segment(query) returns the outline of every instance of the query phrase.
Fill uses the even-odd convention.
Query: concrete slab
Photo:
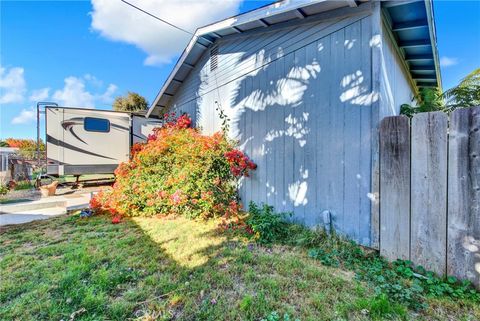
[[[0,226],[25,223],[33,221],[46,219],[60,215],[66,214],[68,211],[88,208],[92,193],[88,192],[86,193],[76,194],[73,198],[72,195],[62,195],[43,198],[39,200],[0,205]]]
[[[0,214],[0,226],[26,223],[38,220],[42,220],[66,214],[67,212],[66,207],[54,207],[50,208],[45,208],[36,210],[22,211],[13,213],[5,214]]]

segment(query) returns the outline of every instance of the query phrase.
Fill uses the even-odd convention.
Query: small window
[[[109,132],[110,130],[110,121],[106,119],[87,117],[85,117],[84,122],[84,130],[86,131],[101,132]]]

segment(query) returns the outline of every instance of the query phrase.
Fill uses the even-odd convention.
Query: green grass
[[[22,181],[17,181],[15,186],[14,190],[28,190],[33,188],[34,187],[30,181],[28,180],[24,180]]]
[[[310,258],[304,248],[282,245],[267,247],[254,244],[235,234],[218,232],[216,222],[197,222],[179,218],[175,219],[137,218],[114,225],[105,217],[80,218],[74,215],[28,224],[4,230],[0,236],[0,320],[69,320],[71,314],[77,312],[74,320],[257,320],[278,314],[281,321],[286,313],[290,320],[401,320],[405,319],[432,320],[480,320],[480,307],[468,301],[429,299],[427,309],[420,312],[412,311],[401,305],[392,303],[384,296],[378,296],[367,284],[357,280],[352,272],[341,268],[324,266],[319,260]]]

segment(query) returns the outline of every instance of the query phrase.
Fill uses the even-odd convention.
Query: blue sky
[[[110,109],[113,98],[129,90],[137,92],[144,96],[151,102],[171,70],[189,37],[115,0],[71,1],[0,1],[0,138],[13,137],[35,137],[35,115],[33,111],[36,100],[56,100],[63,105],[95,107],[101,109]],[[467,73],[480,66],[480,1],[437,1],[435,7],[439,54],[442,60],[442,74],[444,89],[453,86]],[[191,31],[201,25],[264,5],[271,1],[213,0],[208,4],[190,1],[176,2],[165,0],[132,0],[132,2]]]

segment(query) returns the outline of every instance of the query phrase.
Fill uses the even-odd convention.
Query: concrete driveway
[[[0,226],[19,224],[31,222],[31,221],[42,220],[65,214],[69,211],[80,209],[87,208],[93,192],[86,192],[84,193],[74,193],[65,195],[54,196],[33,201],[24,201],[0,205]]]

